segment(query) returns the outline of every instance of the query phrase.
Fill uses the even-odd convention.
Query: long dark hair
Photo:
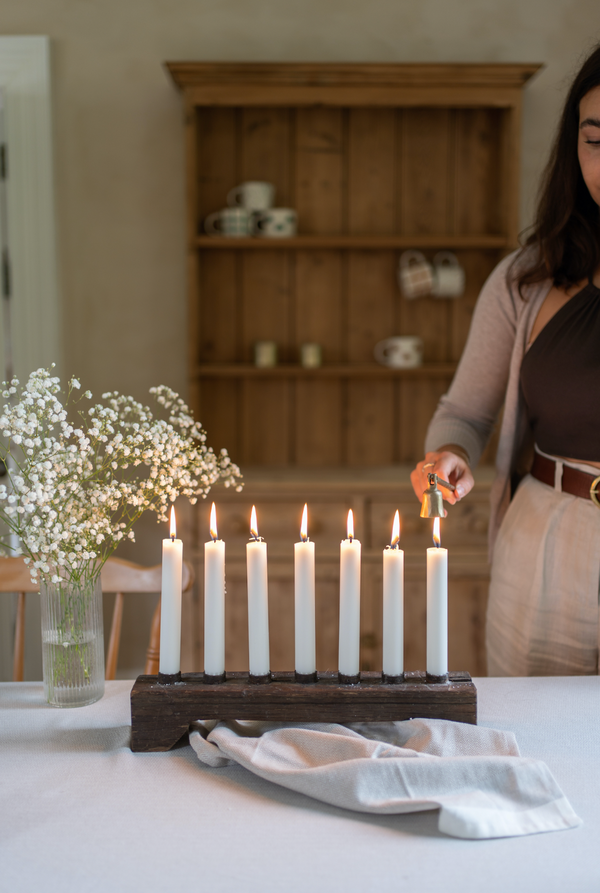
[[[530,233],[524,241],[514,264],[519,291],[525,286],[550,278],[555,286],[568,287],[592,274],[600,259],[600,210],[592,198],[583,179],[578,159],[579,105],[583,97],[593,88],[600,85],[600,43],[585,61],[574,80],[567,97],[549,160],[541,182],[536,219]]]

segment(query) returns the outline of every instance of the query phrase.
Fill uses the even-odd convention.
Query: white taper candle
[[[448,672],[448,551],[440,546],[440,519],[435,517],[433,532],[435,547],[427,549],[427,673],[434,676],[445,676]]]
[[[400,530],[399,514],[396,510],[392,531],[391,546],[383,550],[383,676],[396,677],[403,675],[404,624],[404,551],[399,548]]]
[[[176,524],[174,506],[171,512],[170,529],[171,533],[170,538],[163,540],[162,547],[161,623],[160,642],[159,673],[167,675],[174,675],[180,672],[181,626],[182,580],[183,563],[182,554],[182,541],[176,538]]]
[[[294,544],[295,610],[295,669],[298,674],[307,675],[313,675],[316,671],[315,602],[315,545],[308,540],[307,519],[307,504],[303,511],[301,526],[301,541]]]
[[[218,539],[217,528],[216,509],[213,502],[210,517],[210,528],[211,540],[205,543],[204,592],[204,653],[205,675],[219,677],[225,673],[225,543]]]
[[[258,531],[255,507],[253,505],[251,519],[251,541],[246,545],[247,559],[248,616],[249,648],[249,672],[251,676],[261,677],[270,674],[269,643],[268,598],[267,546],[258,535]]]
[[[361,543],[354,538],[353,512],[349,510],[348,516],[347,539],[341,542],[340,555],[340,603],[338,672],[342,675],[354,678],[359,675],[360,663],[360,589],[361,567]]]

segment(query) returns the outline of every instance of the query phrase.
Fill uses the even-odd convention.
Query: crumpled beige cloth
[[[454,837],[479,839],[513,836],[573,828],[581,823],[544,762],[520,757],[514,734],[477,726],[441,720],[415,719],[401,722],[337,724],[291,724],[259,722],[195,722],[190,729],[190,742],[201,762],[217,769],[233,762],[270,781],[335,806],[369,813],[390,814],[439,809],[439,830]]]

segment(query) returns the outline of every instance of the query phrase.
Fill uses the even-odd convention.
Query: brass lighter
[[[441,479],[434,473],[428,473],[428,488],[423,494],[420,517],[425,518],[443,518],[447,515],[443,505],[443,497],[437,485],[444,487],[452,491],[456,489],[453,485]]]

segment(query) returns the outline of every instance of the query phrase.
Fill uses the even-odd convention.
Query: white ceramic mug
[[[305,368],[318,368],[321,366],[322,358],[321,346],[317,343],[305,343],[301,345],[300,355],[301,365]]]
[[[227,204],[232,207],[242,207],[250,211],[261,211],[271,208],[274,202],[275,192],[275,186],[269,182],[257,181],[246,181],[230,190],[227,197]]]
[[[434,281],[432,293],[435,297],[442,298],[454,298],[459,297],[464,293],[465,281],[465,272],[458,260],[455,254],[449,251],[441,251],[436,254],[433,259],[434,269]]]
[[[208,215],[204,222],[204,229],[209,234],[219,234],[228,237],[245,237],[251,234],[251,212],[243,208],[236,208],[228,207]]]
[[[254,343],[254,362],[256,367],[263,368],[268,368],[276,366],[277,362],[277,345],[275,341],[259,341]]]
[[[405,298],[414,299],[431,293],[434,282],[434,272],[432,266],[421,252],[414,250],[404,251],[400,258],[398,273],[398,279],[400,287]]]
[[[297,213],[294,209],[288,208],[272,208],[268,210],[254,214],[253,221],[254,234],[260,237],[267,238],[287,238],[295,236],[297,231]]]
[[[423,340],[417,336],[393,336],[378,343],[374,350],[375,359],[381,364],[393,368],[414,368],[420,366],[423,360]]]

